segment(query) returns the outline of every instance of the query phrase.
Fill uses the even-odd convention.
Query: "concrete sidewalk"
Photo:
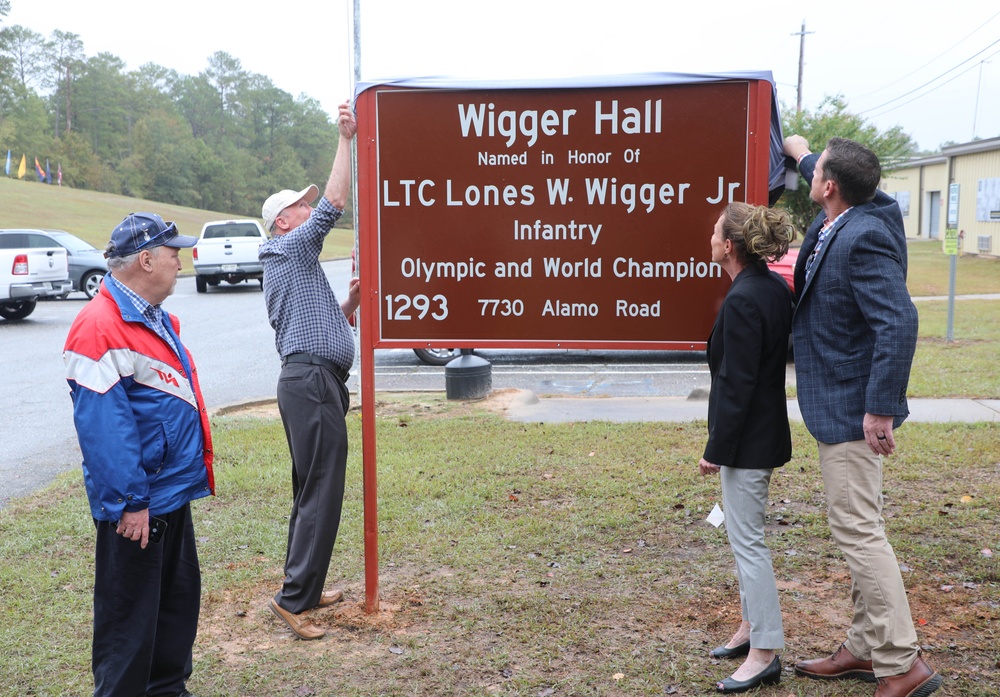
[[[513,421],[551,423],[589,421],[632,422],[647,421],[690,421],[707,419],[707,399],[693,399],[682,397],[591,398],[539,397],[529,391],[521,391],[511,400],[505,415]],[[910,399],[909,403],[910,413],[907,422],[1000,422],[1000,400],[944,399]],[[797,400],[788,400],[789,419],[801,421]]]

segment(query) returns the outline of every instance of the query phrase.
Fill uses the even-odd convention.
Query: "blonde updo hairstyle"
[[[744,265],[761,260],[769,263],[779,260],[787,253],[790,242],[795,239],[796,231],[787,212],[783,210],[753,205],[741,202],[734,202],[727,205],[722,214],[722,228],[723,238],[731,241],[738,261]]]

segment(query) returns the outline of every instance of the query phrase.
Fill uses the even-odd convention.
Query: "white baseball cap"
[[[316,185],[311,184],[306,188],[298,192],[288,189],[280,191],[267,198],[262,207],[262,214],[265,229],[270,233],[273,229],[275,221],[284,209],[304,199],[311,204],[318,196],[319,190]]]

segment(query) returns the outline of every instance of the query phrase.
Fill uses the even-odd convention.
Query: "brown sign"
[[[360,94],[359,182],[362,278],[370,292],[362,308],[377,347],[499,347],[558,346],[644,348],[691,348],[703,346],[731,279],[710,258],[709,238],[721,210],[731,200],[767,201],[770,85],[767,81],[731,80],[704,83],[563,89],[423,89],[375,87]]]

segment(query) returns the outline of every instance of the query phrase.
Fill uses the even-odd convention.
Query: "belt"
[[[286,356],[282,359],[282,368],[290,363],[300,363],[316,365],[325,368],[331,372],[343,382],[345,383],[349,377],[349,371],[343,369],[338,366],[332,361],[323,357],[308,353],[294,353]]]

